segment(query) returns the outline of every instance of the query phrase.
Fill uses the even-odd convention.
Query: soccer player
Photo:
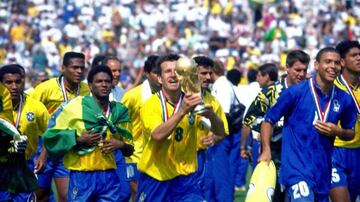
[[[179,56],[170,54],[158,58],[157,63],[159,82],[162,86],[161,90],[146,101],[142,107],[140,112],[140,116],[143,127],[143,135],[145,139],[145,146],[138,165],[140,173],[138,183],[137,201],[202,201],[202,195],[193,173],[197,170],[197,129],[202,116],[208,118],[211,124],[211,131],[216,135],[225,135],[224,124],[215,114],[210,105],[205,105],[207,110],[198,114],[189,113],[194,110],[195,106],[201,103],[201,96],[190,93],[182,93],[179,81],[175,73],[175,65]]]
[[[37,100],[43,103],[52,116],[61,104],[66,103],[77,96],[82,95],[89,95],[89,90],[87,84],[81,81],[84,79],[85,69],[85,58],[84,54],[76,52],[68,52],[64,54],[62,68],[62,75],[56,78],[51,79],[40,84],[36,87],[32,97]],[[59,200],[61,202],[65,202],[66,200],[68,181],[68,171],[63,166],[62,159],[49,159],[48,157],[45,170],[38,173],[39,188],[36,193],[39,201],[48,201],[52,177],[54,179],[58,194]]]
[[[224,137],[222,134],[221,136],[215,135],[209,131],[208,120],[203,117],[201,123],[198,128],[197,136],[198,148],[197,156],[198,160],[198,168],[195,174],[198,179],[197,179],[204,197],[208,202],[217,197],[217,193],[213,193],[211,186],[213,186],[213,176],[216,174],[212,172],[214,166],[212,161],[213,155],[211,153],[211,149],[207,151],[207,148],[212,146],[216,143],[220,142]],[[218,100],[210,94],[209,86],[212,82],[211,78],[213,62],[212,59],[205,56],[198,56],[193,58],[197,65],[199,79],[201,83],[201,90],[203,103],[211,105],[213,110],[218,117],[218,118],[222,120],[224,124],[225,133],[228,134],[228,127],[226,117]],[[225,164],[220,166],[226,166]]]
[[[360,192],[360,163],[355,159],[358,159],[360,155],[360,126],[359,119],[358,117],[355,127],[355,138],[350,141],[344,141],[337,137],[335,140],[332,160],[333,166],[332,171],[331,192],[331,198],[333,202],[355,201]],[[350,94],[357,108],[355,110],[359,115],[360,111],[360,87],[359,89],[360,81],[360,45],[358,41],[341,41],[336,47],[340,54],[342,70],[340,76],[335,81],[335,85]]]
[[[314,65],[316,70],[316,76],[311,78],[307,81],[291,87],[280,96],[275,104],[266,113],[261,128],[261,134],[262,152],[257,161],[271,161],[271,154],[270,143],[274,126],[279,119],[284,116],[284,125],[282,131],[282,146],[280,176],[280,183],[285,186],[285,191],[290,201],[311,201],[324,202],[329,200],[329,195],[331,175],[331,156],[335,137],[345,140],[351,140],[354,136],[354,127],[356,119],[355,104],[350,96],[344,91],[333,85],[334,81],[340,72],[340,56],[336,49],[329,47],[321,49],[317,54]],[[340,120],[342,128],[336,125]]]
[[[243,126],[241,133],[242,137],[240,155],[244,158],[249,158],[249,152],[246,147],[246,140],[251,129],[255,134],[255,138],[253,144],[253,149],[252,153],[255,160],[258,156],[258,150],[257,146],[258,140],[258,135],[263,118],[267,110],[276,103],[278,98],[288,87],[301,82],[306,79],[307,70],[310,59],[309,55],[301,50],[295,50],[288,53],[286,61],[286,66],[287,74],[277,81],[277,72],[273,63],[265,64],[259,67],[259,78],[262,89],[250,106],[244,117]],[[275,127],[272,140],[271,139],[272,157],[278,172],[281,164],[281,145],[282,141],[281,139],[283,120],[282,118]],[[284,195],[281,191],[279,182],[277,183],[273,199],[275,201],[284,201]],[[274,69],[271,71],[268,69]]]
[[[138,175],[137,165],[143,150],[144,144],[144,138],[142,134],[142,128],[140,118],[140,111],[142,106],[144,102],[160,89],[160,86],[158,82],[156,70],[155,65],[156,59],[159,57],[155,55],[150,55],[147,59],[144,64],[144,69],[145,75],[147,79],[140,85],[126,92],[121,102],[128,108],[130,117],[132,122],[132,128],[133,142],[135,149],[134,153],[130,157],[126,159],[127,161],[126,178],[130,183],[132,194],[132,198],[134,202],[136,198]]]
[[[127,108],[119,102],[109,102],[109,96],[112,86],[112,72],[107,66],[101,65],[91,69],[87,78],[89,87],[91,91],[91,96],[79,96],[60,108],[52,119],[49,124],[49,128],[44,135],[43,142],[50,155],[58,155],[65,154],[64,159],[64,166],[70,170],[69,181],[68,201],[118,201],[119,196],[121,189],[118,176],[115,170],[116,166],[113,153],[114,150],[123,148],[125,144],[122,138],[131,139],[131,133],[126,129],[129,127],[130,119],[127,112]]]
[[[122,98],[124,95],[125,91],[122,87],[118,86],[121,73],[121,62],[117,57],[113,56],[105,56],[105,58],[100,63],[109,67],[112,73],[113,78],[112,85],[111,94],[110,92],[109,99],[111,101],[120,102]],[[118,201],[129,201],[129,200],[131,196],[131,191],[129,182],[127,181],[126,174],[126,166],[125,159],[121,151],[117,149],[114,153],[117,168],[116,170],[119,176],[120,180],[120,186],[122,187],[121,192],[120,192]]]
[[[43,170],[46,157],[46,153],[44,149],[38,158],[34,160],[34,155],[38,146],[38,137],[42,135],[46,131],[48,122],[50,117],[47,110],[44,105],[40,102],[31,98],[24,93],[25,80],[24,69],[21,65],[14,64],[3,66],[0,70],[0,81],[9,91],[12,97],[12,102],[15,126],[19,131],[21,135],[27,136],[27,144],[25,152],[25,158],[27,161],[27,165],[31,171],[37,172]],[[0,200],[26,201],[32,199],[32,193],[18,193],[0,192]]]

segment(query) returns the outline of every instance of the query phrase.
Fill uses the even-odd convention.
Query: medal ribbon
[[[68,99],[66,89],[64,83],[64,76],[61,76],[60,81],[60,86],[64,100],[64,102],[68,102]],[[80,93],[80,84],[79,84],[77,90],[76,95],[77,97]]]
[[[166,103],[166,97],[163,92],[163,90],[158,91],[160,99],[162,109],[162,113],[163,121],[165,122],[167,121],[169,117],[168,115],[168,111]],[[178,100],[175,104],[174,110],[171,116],[176,113],[177,113],[180,108],[181,107],[184,94],[182,92],[181,94],[178,99]]]
[[[23,97],[24,96],[20,95],[20,102],[18,107],[17,118],[15,126],[18,130],[18,128],[20,122],[21,114],[23,106]]]
[[[319,115],[320,119],[322,122],[326,122],[328,117],[330,107],[334,94],[334,87],[332,87],[332,91],[331,96],[328,102],[325,107],[325,111],[324,112],[321,110],[321,106],[318,98],[317,91],[316,93],[314,82],[312,77],[310,80],[310,86],[313,97],[316,105],[317,111]]]
[[[360,104],[358,100],[356,98],[354,94],[352,89],[351,88],[349,84],[343,76],[344,75],[340,75],[340,78],[342,82],[343,83],[350,94],[353,100],[354,101],[358,111],[359,114],[360,112]]]

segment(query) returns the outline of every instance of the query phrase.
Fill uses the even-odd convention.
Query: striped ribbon
[[[61,76],[59,86],[60,84],[60,86],[64,100],[64,102],[68,102],[68,99],[66,89],[64,83],[64,76]],[[78,96],[80,93],[80,83],[77,88],[76,96]]]
[[[334,87],[332,87],[332,91],[331,96],[325,107],[325,111],[322,111],[317,92],[316,92],[313,78],[311,78],[310,81],[310,86],[313,97],[316,105],[317,111],[321,121],[324,122],[326,122],[328,118],[328,116],[330,109],[331,103],[333,99],[334,95]]]
[[[20,121],[22,109],[23,107],[23,97],[24,96],[20,95],[20,101],[17,114],[17,118],[16,122],[15,127],[18,129]]]
[[[354,94],[352,89],[351,88],[349,84],[343,76],[344,75],[340,75],[340,79],[341,81],[344,85],[350,94],[353,100],[354,101],[358,111],[359,114],[360,112],[360,107],[359,102],[356,98]]]
[[[169,118],[168,111],[166,103],[166,96],[164,94],[163,90],[161,90],[158,92],[158,96],[159,94],[162,110],[162,117],[164,122],[166,122],[168,119]],[[182,104],[184,94],[182,92],[178,99],[176,103],[175,104],[174,110],[171,116],[176,113],[177,113],[180,108]]]

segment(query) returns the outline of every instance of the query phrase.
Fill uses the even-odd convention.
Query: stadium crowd
[[[283,201],[286,195],[290,201],[328,201],[330,196],[333,201],[355,201],[359,195],[359,164],[344,160],[341,155],[357,156],[359,152],[359,114],[360,28],[360,0],[248,0],[150,0],[65,0],[6,0],[0,2],[0,82],[1,96],[0,119],[13,124],[17,132],[5,130],[1,121],[2,134],[14,134],[14,139],[9,140],[10,150],[0,149],[1,154],[5,153],[3,162],[10,163],[0,177],[13,185],[14,180],[9,174],[12,168],[26,170],[24,165],[14,166],[11,162],[12,155],[25,153],[25,159],[38,178],[26,179],[37,184],[16,184],[32,190],[31,195],[0,186],[0,201],[21,201],[31,198],[41,201],[53,201],[56,195],[58,201],[81,201],[89,199],[111,201],[234,201],[234,191],[246,191],[246,176],[249,160],[256,166],[257,160],[269,162],[272,158],[279,173],[273,201]],[[190,61],[196,75],[186,82],[198,82],[199,94],[189,93],[179,84],[183,81],[176,68]],[[242,129],[234,128],[232,114],[236,104],[241,109]],[[18,133],[26,134],[27,138],[15,138]],[[11,96],[12,103],[7,105],[6,98]],[[301,128],[313,136],[308,138]],[[334,154],[330,153],[335,140]],[[285,185],[285,191],[280,189],[280,184]],[[9,105],[12,113],[6,114]],[[56,186],[51,189],[52,179]],[[291,145],[295,140],[301,143]],[[312,176],[317,169],[318,175]]]

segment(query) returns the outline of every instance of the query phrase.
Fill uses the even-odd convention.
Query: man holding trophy
[[[215,134],[220,135],[225,135],[224,122],[216,115],[210,105],[203,105],[203,108],[197,112],[193,112],[196,106],[202,102],[201,96],[199,79],[194,61],[186,58],[179,58],[179,56],[170,54],[158,58],[156,67],[158,71],[159,82],[162,86],[161,90],[146,101],[141,109],[140,116],[143,127],[143,133],[145,141],[145,145],[144,150],[139,162],[138,167],[140,172],[138,188],[137,201],[203,201],[202,195],[193,173],[197,170],[197,138],[198,129],[202,117],[209,119],[211,124],[210,130]],[[182,69],[186,73],[178,77],[175,71],[176,67]]]

